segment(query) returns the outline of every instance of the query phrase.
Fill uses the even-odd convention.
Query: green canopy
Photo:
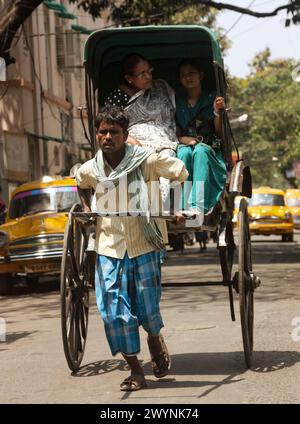
[[[206,83],[209,90],[215,88],[213,63],[215,63],[222,69],[224,68],[220,48],[214,32],[203,26],[190,25],[186,26],[177,25],[175,26],[144,26],[103,29],[93,32],[86,41],[84,53],[84,60],[87,72],[93,83],[94,89],[100,89],[100,101],[114,87],[120,83],[120,64],[123,57],[130,53],[140,54],[148,59],[154,67],[154,78],[165,78],[175,89],[178,84],[176,69],[181,59],[188,58],[193,58],[199,61],[206,75]]]

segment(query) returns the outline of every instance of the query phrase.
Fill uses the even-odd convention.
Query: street
[[[0,298],[0,316],[6,324],[6,342],[0,341],[1,363],[1,386],[0,403],[81,403],[112,404],[141,403],[145,404],[234,403],[300,403],[299,377],[300,373],[300,234],[296,234],[294,243],[282,243],[280,237],[253,237],[253,260],[255,272],[260,276],[262,283],[255,293],[254,363],[252,370],[246,370],[244,359],[238,309],[238,298],[235,294],[236,322],[231,321],[226,287],[201,286],[194,282],[222,279],[215,245],[209,243],[206,253],[199,253],[198,244],[186,249],[183,254],[170,252],[163,268],[163,281],[166,285],[163,289],[161,308],[165,324],[163,331],[172,359],[172,368],[168,377],[157,381],[152,374],[145,332],[141,329],[142,350],[140,358],[145,366],[147,389],[129,393],[119,391],[119,384],[129,373],[121,356],[111,357],[95,302],[95,297],[92,291],[87,346],[81,369],[76,375],[71,375],[64,357],[60,327],[60,305],[57,283],[46,283],[33,293],[17,290],[12,296]]]

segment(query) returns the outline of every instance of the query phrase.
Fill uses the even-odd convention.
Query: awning
[[[91,147],[90,144],[86,144],[84,143],[80,145],[79,144],[79,148],[82,150],[89,151],[91,151]]]
[[[43,2],[49,9],[54,10],[57,14],[58,12],[58,16],[65,19],[71,19],[73,20],[78,18],[73,14],[69,13],[67,9],[64,5],[54,1],[50,0],[44,0]]]
[[[66,8],[61,4],[57,2],[50,0],[44,0],[43,3],[50,9],[61,13],[65,12]]]
[[[91,34],[93,31],[83,26],[75,24],[72,24],[71,27],[74,31],[77,31],[83,34]]]
[[[34,133],[28,132],[26,132],[26,134],[32,137],[40,139],[44,141],[52,141],[62,143],[68,141],[61,138],[56,137],[48,135],[39,135]]]
[[[61,12],[63,13],[58,13],[58,16],[65,19],[69,19],[73,20],[78,18],[74,15],[68,12]]]

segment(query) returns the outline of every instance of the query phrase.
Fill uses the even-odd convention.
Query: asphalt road
[[[0,373],[1,377],[0,403],[76,403],[117,404],[140,403],[147,404],[174,403],[179,404],[200,403],[300,403],[300,280],[300,234],[293,243],[282,243],[279,237],[254,237],[253,242],[254,270],[261,277],[262,285],[255,291],[255,321],[254,362],[251,370],[246,370],[243,355],[237,296],[236,303],[237,322],[231,322],[226,287],[201,286],[195,282],[220,279],[220,269],[214,244],[209,244],[206,252],[200,254],[197,247],[188,248],[183,254],[171,253],[163,268],[164,287],[161,304],[165,325],[163,332],[172,357],[172,369],[168,377],[157,381],[152,374],[145,333],[141,329],[142,349],[140,357],[145,367],[148,388],[139,392],[127,393],[119,391],[119,384],[129,373],[121,356],[111,357],[105,338],[102,323],[96,308],[94,295],[92,293],[88,340],[82,367],[76,375],[71,375],[64,357],[61,338],[58,282],[43,282],[33,294],[22,288],[16,289],[14,295],[0,298],[0,326],[6,324],[6,341],[0,341]]]

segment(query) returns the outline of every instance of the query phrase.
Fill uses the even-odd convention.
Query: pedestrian
[[[208,236],[207,231],[200,231],[195,233],[196,241],[200,242],[199,243],[200,249],[200,253],[207,249],[206,244],[208,240]]]
[[[160,378],[168,374],[170,367],[170,357],[165,343],[160,331],[163,325],[159,304],[161,293],[161,271],[159,250],[167,243],[167,234],[165,221],[158,219],[148,221],[145,216],[126,216],[110,217],[108,205],[108,216],[97,218],[96,239],[96,249],[97,253],[95,277],[95,289],[98,308],[104,322],[106,336],[113,356],[121,352],[132,373],[119,385],[122,391],[133,391],[141,389],[146,386],[144,373],[137,356],[140,351],[140,342],[139,327],[141,324],[148,334],[147,340],[151,357],[154,376]],[[142,205],[147,195],[147,185],[157,181],[157,193],[159,197],[159,178],[163,177],[175,181],[183,182],[189,176],[182,161],[175,158],[162,155],[132,144],[125,143],[128,136],[128,117],[122,108],[114,106],[105,106],[96,118],[97,139],[100,147],[95,157],[85,163],[77,170],[76,177],[84,211],[90,211],[90,200],[83,189],[93,188],[96,192],[97,209],[109,190],[117,192],[115,208],[118,209],[125,194],[121,189],[121,179],[127,177],[127,193],[130,199],[129,182],[139,183],[145,189],[139,191],[139,200]],[[177,214],[177,221],[182,223],[183,217]]]

